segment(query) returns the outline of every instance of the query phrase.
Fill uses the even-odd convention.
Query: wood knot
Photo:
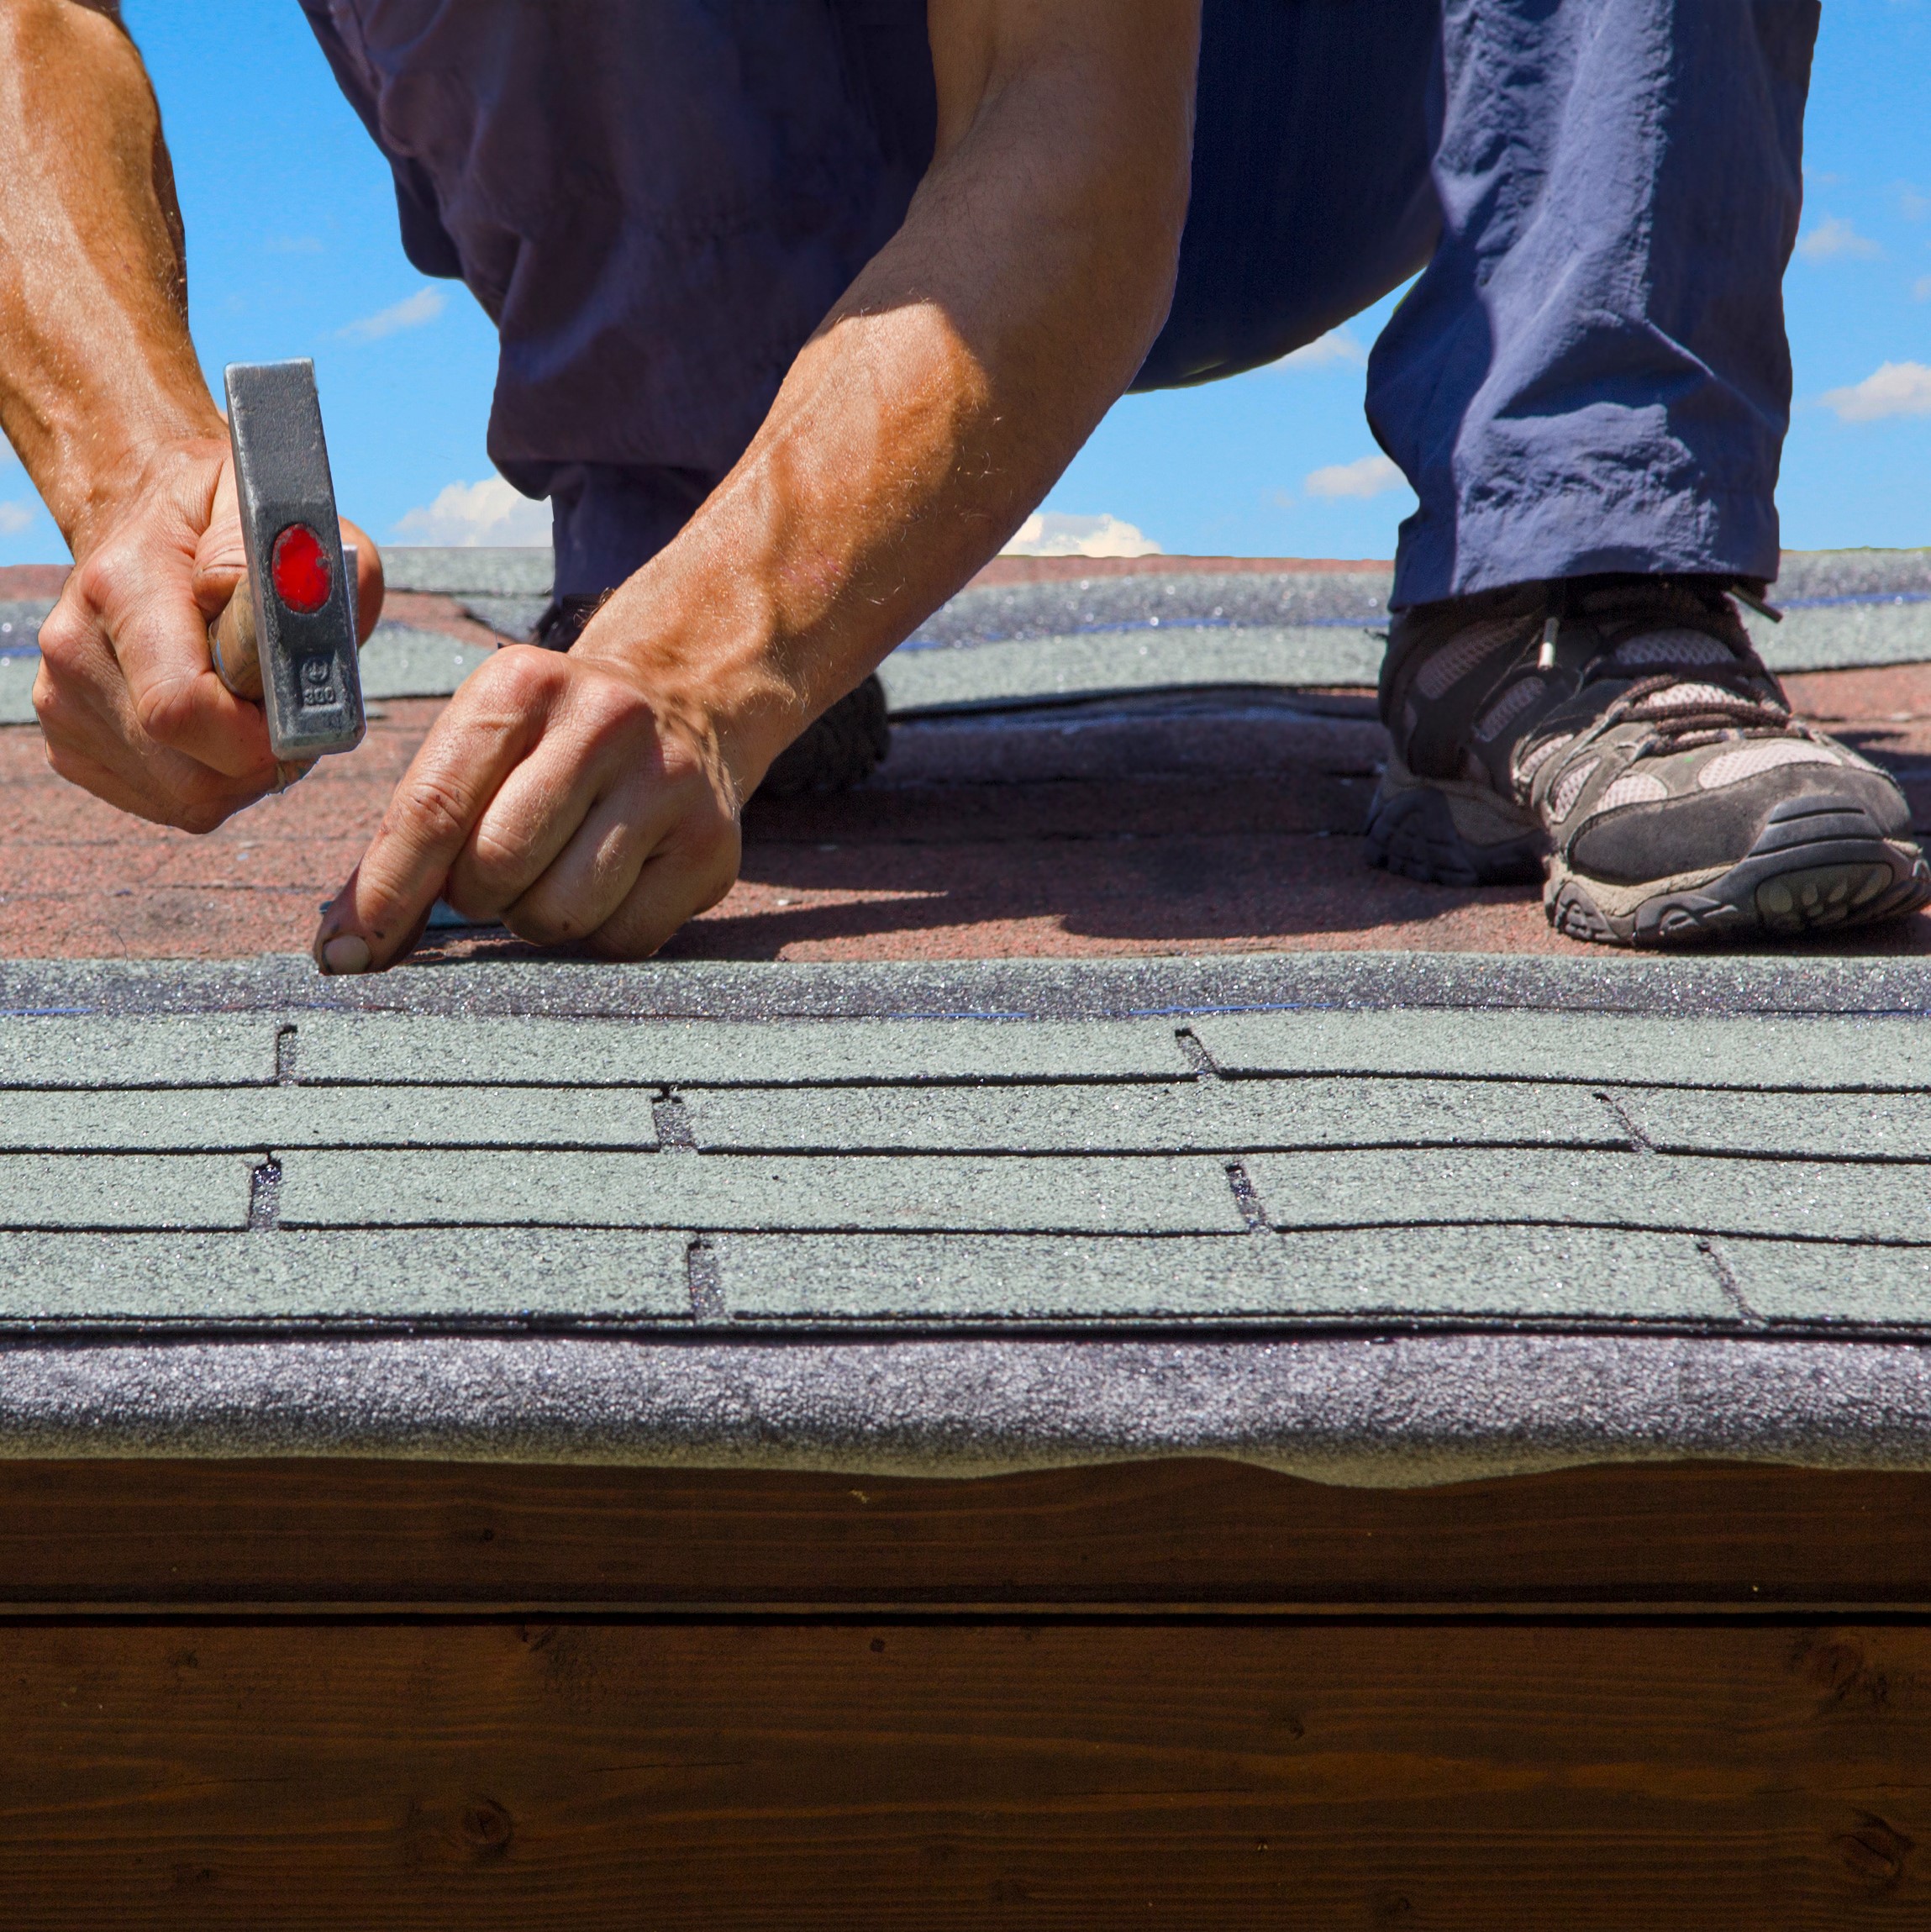
[[[513,1821],[506,1808],[492,1799],[483,1798],[475,1800],[463,1814],[460,1828],[465,1840],[481,1856],[500,1856],[507,1854],[513,1837]]]
[[[1907,1859],[1915,1842],[1876,1814],[1860,1811],[1856,1829],[1838,1838],[1837,1849],[1846,1867],[1875,1889],[1887,1890],[1895,1887],[1903,1877]]]

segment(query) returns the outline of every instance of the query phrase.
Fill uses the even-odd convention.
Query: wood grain
[[[548,1929],[1083,1927],[1242,1928],[1848,1928],[1922,1924],[1931,1909],[1931,1633],[1922,1627],[1264,1623],[438,1624],[13,1624],[0,1679],[0,1891],[8,1928]]]
[[[52,1610],[371,1608],[623,1611],[1156,1611],[1536,1609],[1900,1611],[1931,1606],[1931,1477],[1701,1464],[1602,1467],[1427,1490],[1375,1491],[1329,1487],[1236,1465],[1190,1460],[953,1482],[759,1472],[349,1461],[209,1462],[0,1462],[0,1608]]]

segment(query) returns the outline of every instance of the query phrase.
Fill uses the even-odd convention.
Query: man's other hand
[[[737,789],[715,735],[702,716],[671,712],[621,661],[512,645],[478,668],[460,687],[397,788],[376,837],[318,929],[313,954],[324,972],[355,973],[387,967],[416,945],[438,897],[476,919],[500,918],[520,937],[539,945],[576,943],[604,957],[634,958],[651,955],[683,922],[720,901],[734,881],[740,855]]]
[[[82,555],[40,634],[42,661],[33,693],[54,770],[122,809],[182,829],[205,833],[264,794],[287,785],[308,766],[277,764],[270,749],[262,708],[229,692],[213,670],[207,632],[241,581],[246,565],[229,449],[225,439],[205,438],[166,445],[154,453],[119,512],[100,519],[98,540]],[[366,534],[345,522],[342,538],[358,547],[359,635],[366,638],[379,614],[382,596],[381,559]]]
[[[380,971],[413,946],[439,894],[537,943],[576,943],[609,957],[643,957],[729,889],[741,850],[735,813],[783,749],[978,569],[1031,511],[1141,365],[1168,311],[1187,204],[1200,0],[934,0],[928,13],[939,115],[935,156],[898,233],[875,255],[800,352],[751,445],[675,540],[614,593],[566,656],[514,648],[474,673],[425,743],[359,868],[320,926],[314,950],[325,971]]]

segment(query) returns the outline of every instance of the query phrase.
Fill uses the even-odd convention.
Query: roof
[[[1931,1466],[1931,1256],[1921,1209],[1931,1150],[1931,971],[1738,961],[1436,963],[1331,956],[1163,966],[590,968],[455,964],[362,983],[305,980],[291,966],[8,968],[0,1130],[0,1442],[17,1454],[345,1452],[972,1470],[1151,1453],[1221,1453],[1358,1482],[1432,1480],[1618,1455],[1705,1454]]]
[[[384,698],[366,748],[202,840],[134,824],[51,779],[30,729],[0,730],[8,811],[0,968],[0,1452],[20,1455],[292,1453],[737,1463],[956,1473],[1151,1455],[1229,1455],[1336,1481],[1410,1483],[1605,1458],[1702,1456],[1931,1467],[1931,1241],[1921,1223],[1931,1159],[1931,920],[1764,955],[1606,955],[1550,934],[1533,893],[1426,887],[1361,869],[1356,834],[1383,741],[1360,684],[1296,684],[1292,654],[1367,650],[1386,578],[1365,571],[1203,567],[1001,571],[962,595],[903,654],[894,754],[877,780],[847,797],[752,802],[740,887],[658,962],[620,968],[533,954],[498,933],[452,931],[381,978],[322,981],[296,952],[441,700]],[[1911,663],[1807,674],[1799,699],[1918,787],[1930,716],[1931,586],[1915,553],[1806,561],[1790,624]],[[453,666],[541,592],[539,556],[399,556],[396,609]]]

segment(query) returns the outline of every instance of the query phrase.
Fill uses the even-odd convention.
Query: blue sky
[[[308,354],[316,359],[340,502],[379,537],[524,536],[543,527],[541,513],[516,512],[483,453],[494,356],[491,327],[460,284],[424,282],[401,254],[387,171],[335,87],[292,0],[125,0],[126,17],[154,72],[189,229],[191,308],[204,365]],[[1786,286],[1798,395],[1780,497],[1790,548],[1931,544],[1931,0],[1833,0],[1826,6],[1808,122],[1805,230]],[[1047,510],[1071,518],[1112,516],[1170,552],[1386,557],[1412,497],[1385,474],[1361,416],[1362,357],[1386,306],[1362,316],[1322,353],[1203,389],[1123,400],[1047,500]],[[0,563],[55,560],[64,549],[18,464],[0,447]]]

